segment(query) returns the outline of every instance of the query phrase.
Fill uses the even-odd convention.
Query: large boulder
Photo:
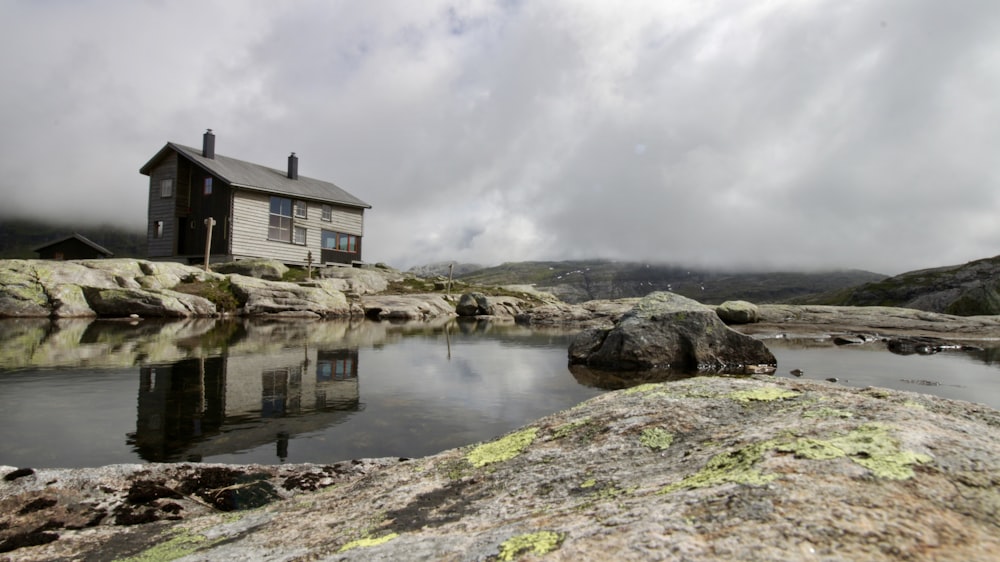
[[[285,274],[290,270],[281,261],[265,259],[245,259],[210,266],[212,270],[218,273],[239,275],[261,279],[273,280],[277,281],[282,279]]]
[[[720,319],[728,325],[757,323],[759,319],[759,311],[756,305],[747,301],[737,300],[724,302],[716,308],[716,312]]]
[[[516,297],[506,296],[490,296],[477,292],[463,294],[454,310],[458,315],[464,317],[487,316],[513,318],[522,313],[524,306],[524,301]]]
[[[442,294],[430,294],[392,295],[369,295],[361,298],[361,307],[365,317],[375,320],[427,320],[435,318],[451,316],[455,314],[453,306]]]
[[[584,331],[575,338],[569,349],[570,363],[611,370],[639,371],[652,369],[691,372],[746,372],[756,366],[776,366],[776,359],[762,342],[728,328],[720,319],[712,308],[682,296],[667,292],[655,292],[643,298],[610,329],[597,328]]]
[[[273,315],[311,317],[337,317],[350,315],[350,308],[344,294],[318,282],[308,285],[285,282],[268,281],[236,274],[229,276],[232,289],[240,303],[243,314],[252,316],[261,315]]]
[[[178,317],[209,316],[216,315],[217,309],[212,302],[202,297],[168,290],[147,290],[123,288],[105,289],[86,287],[83,291],[91,308],[101,317],[127,317],[133,314],[140,316],[159,317]]]

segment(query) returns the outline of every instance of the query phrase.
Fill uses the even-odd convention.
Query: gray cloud
[[[183,3],[93,1],[67,3],[7,2],[0,10],[0,71],[15,78],[0,93],[1,191],[8,209],[39,215],[86,218],[142,227],[145,215],[145,180],[136,170],[168,140],[197,145],[202,129],[215,128],[219,153],[280,167],[289,150],[299,153],[301,174],[332,180],[374,205],[366,222],[365,258],[401,266],[448,259],[480,262],[597,257],[781,268],[858,267],[890,273],[995,255],[1000,244],[996,167],[1000,78],[1000,5],[990,1],[746,2],[371,2],[346,6],[321,2],[249,3],[238,13],[226,2],[200,2],[196,15]]]

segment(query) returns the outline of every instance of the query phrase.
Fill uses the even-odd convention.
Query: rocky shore
[[[0,470],[0,560],[535,560],[993,560],[1000,547],[1000,474],[1000,413],[985,407],[918,394],[758,376],[749,378],[703,377],[612,392],[537,421],[489,443],[471,445],[424,458],[357,461],[325,466],[128,465],[89,470]]]
[[[852,389],[821,382],[758,376],[709,376],[614,391],[536,421],[490,443],[473,444],[420,459],[363,459],[328,465],[236,466],[201,464],[147,464],[71,470],[0,466],[0,560],[469,560],[651,560],[992,560],[1000,549],[1000,412],[979,405],[884,389]],[[508,287],[489,295],[474,288],[450,295],[432,281],[411,279],[390,269],[331,268],[303,281],[281,281],[287,272],[268,262],[237,271],[224,266],[211,273],[187,266],[131,260],[68,262],[0,261],[0,335],[32,339],[49,319],[123,317],[141,328],[147,317],[185,317],[185,329],[207,331],[214,322],[200,317],[313,318],[319,334],[325,317],[425,321],[463,315],[537,326],[573,327],[587,333],[580,362],[598,364],[613,351],[629,362],[655,365],[676,359],[650,359],[649,346],[628,347],[615,342],[642,341],[650,333],[633,331],[638,320],[716,334],[734,329],[757,339],[787,335],[843,338],[845,344],[901,335],[924,342],[992,340],[1000,337],[1000,317],[961,317],[896,308],[769,305],[734,302],[711,308],[664,292],[650,297],[569,304],[527,287]],[[713,363],[720,344],[682,343],[697,363]],[[753,359],[766,362],[768,356],[752,348]]]

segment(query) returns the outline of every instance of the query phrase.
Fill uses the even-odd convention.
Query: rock
[[[128,317],[134,313],[146,317],[176,317],[211,316],[217,313],[214,303],[198,296],[167,290],[108,289],[85,287],[83,291],[90,306],[98,315],[105,317]]]
[[[858,345],[866,343],[866,341],[864,338],[854,335],[838,335],[833,338],[833,343],[838,346],[845,345]]]
[[[962,349],[964,346],[936,337],[922,336],[903,336],[890,338],[886,340],[886,345],[889,351],[896,354],[903,355],[910,355],[914,354],[925,355],[931,355],[946,350],[955,350]]]
[[[504,296],[488,296],[481,293],[476,292],[472,293],[465,293],[461,297],[454,311],[461,317],[489,316],[513,318],[522,313],[524,301],[516,297]]]
[[[0,482],[1,542],[15,536],[48,539],[10,550],[9,556],[20,561],[111,559],[271,560],[304,559],[371,560],[465,560],[518,559],[571,560],[992,560],[1000,549],[1000,443],[995,439],[1000,413],[985,406],[884,389],[855,389],[815,382],[767,377],[700,377],[606,393],[568,410],[548,416],[490,442],[454,449],[421,459],[346,462],[335,465],[247,466],[147,464],[73,470],[42,469]],[[271,486],[254,509],[223,512],[213,499],[249,480]],[[2,467],[1,476],[15,474],[15,467]]]
[[[5,260],[3,269],[0,269],[0,318],[37,317],[46,317],[51,315],[52,309],[48,296],[38,279],[29,261],[23,260]]]
[[[403,275],[391,270],[368,268],[360,268],[331,266],[317,270],[317,276],[330,282],[332,286],[343,292],[360,295],[380,293],[386,290],[390,282],[402,279]]]
[[[243,276],[276,281],[280,281],[289,270],[289,268],[279,261],[264,259],[245,259],[210,266],[212,270],[217,273],[228,274],[235,274]]]
[[[264,315],[274,315],[308,317],[334,317],[350,315],[350,308],[344,294],[329,287],[320,281],[307,285],[285,282],[268,281],[231,273],[229,278],[233,291],[240,303],[242,314],[251,316]]]
[[[571,325],[585,328],[590,327],[610,328],[615,321],[631,309],[640,299],[635,298],[589,301],[576,305],[559,302],[555,302],[536,306],[517,315],[515,319],[519,324],[539,326],[548,326]]]
[[[735,301],[727,301],[723,303],[716,308],[716,312],[722,321],[728,325],[737,324],[748,324],[757,322],[759,319],[759,312],[757,306],[752,303],[745,301],[737,300]]]
[[[673,293],[659,292],[644,297],[609,330],[595,329],[584,331],[572,342],[569,352],[570,363],[615,370],[641,370],[658,369],[691,372],[743,372],[748,365],[776,365],[776,359],[762,342],[728,328],[720,319],[712,308]]]
[[[434,318],[451,316],[455,314],[454,307],[442,294],[414,294],[410,295],[369,295],[361,298],[361,305],[365,317],[376,320],[426,320]]]

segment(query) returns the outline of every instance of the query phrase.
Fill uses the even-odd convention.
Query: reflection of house
[[[235,453],[276,442],[281,458],[289,436],[320,429],[344,421],[352,412],[360,409],[357,349],[321,351],[307,348],[281,350],[275,353],[185,360],[171,365],[145,367],[141,369],[137,427],[132,443],[142,458],[149,461],[199,460],[209,456]]]
[[[272,258],[291,264],[305,265],[310,254],[314,263],[350,264],[361,261],[364,211],[371,206],[332,183],[298,175],[298,157],[289,155],[287,172],[216,154],[214,134],[210,130],[204,134],[202,150],[168,142],[139,172],[150,177],[148,199],[148,257],[155,259],[181,259],[200,263],[204,257],[209,218],[217,221],[211,231],[212,261],[228,261],[245,258]]]
[[[114,254],[105,248],[97,244],[80,234],[76,233],[69,236],[47,243],[32,250],[39,254],[39,259],[60,260],[87,259],[98,259],[111,258]]]

